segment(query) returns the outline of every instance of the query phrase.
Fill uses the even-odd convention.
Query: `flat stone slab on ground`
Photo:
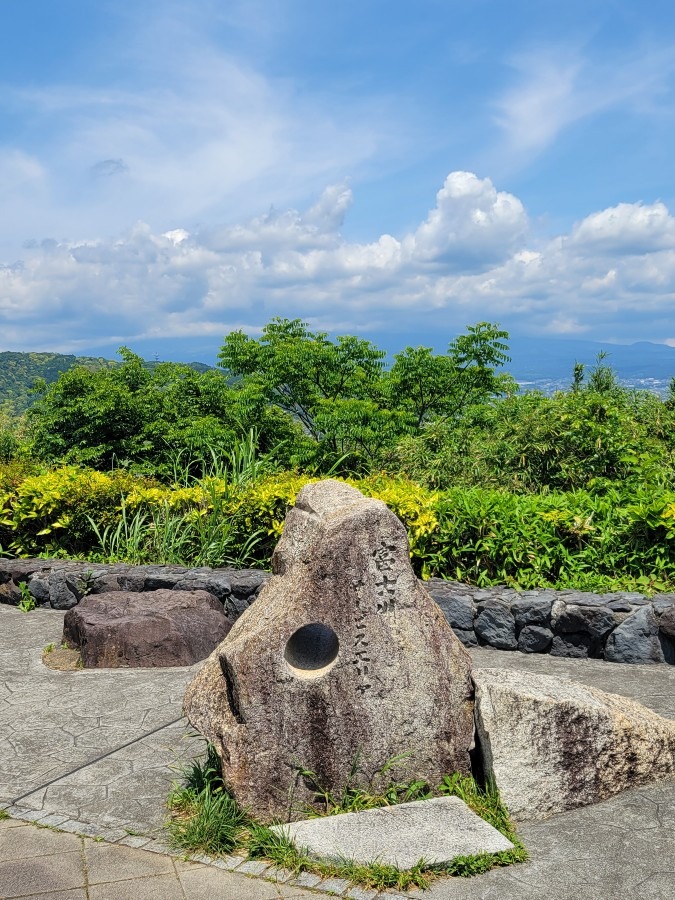
[[[379,862],[394,865],[401,869],[411,868],[423,858],[428,864],[443,864],[457,857],[485,852],[495,853],[513,848],[513,844],[492,826],[474,813],[463,801],[456,797],[444,797],[358,812],[311,819],[284,825],[274,826],[273,831],[287,835],[298,847],[306,848],[313,857],[336,860],[352,859],[359,863]]]

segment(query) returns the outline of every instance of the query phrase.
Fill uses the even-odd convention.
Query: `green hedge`
[[[480,585],[507,584],[530,589],[536,586],[663,589],[675,579],[675,493],[657,487],[624,496],[619,489],[595,495],[585,491],[519,495],[500,490],[461,488],[433,492],[404,478],[380,475],[350,482],[368,495],[384,500],[405,523],[409,535],[413,565],[422,577],[443,576]],[[71,466],[26,476],[0,467],[0,545],[12,555],[75,555],[106,559],[93,523],[101,533],[135,517],[153,539],[135,559],[144,561],[222,564],[238,560],[265,567],[282,529],[284,518],[301,486],[315,479],[287,472],[237,485],[213,477],[184,487],[169,487],[119,471],[105,473]],[[173,535],[183,536],[191,528],[195,535],[181,542],[181,553],[171,553],[171,537],[155,540],[170,519]],[[116,545],[119,558],[132,558],[122,542]],[[209,540],[214,544],[208,556],[198,544]],[[220,543],[214,541],[214,529],[220,529]]]

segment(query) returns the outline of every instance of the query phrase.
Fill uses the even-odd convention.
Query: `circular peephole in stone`
[[[339,649],[339,641],[335,632],[328,626],[322,623],[310,623],[295,631],[288,641],[285,648],[284,657],[287,663],[301,675],[317,675],[331,665],[337,657]]]

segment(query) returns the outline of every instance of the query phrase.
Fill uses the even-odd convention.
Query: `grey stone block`
[[[535,595],[526,595],[515,600],[511,604],[511,612],[519,629],[529,625],[547,626],[550,621],[552,607],[554,598],[552,594],[547,596]]]
[[[213,573],[200,573],[188,573],[175,583],[174,589],[179,590],[205,590],[217,597],[223,603],[232,593],[230,581],[226,576],[220,575]]]
[[[49,601],[51,606],[56,609],[67,610],[78,604],[80,598],[74,590],[72,585],[68,581],[64,574],[57,572],[53,572],[48,575],[49,595]]]
[[[115,592],[118,592],[122,590],[117,575],[111,574],[104,574],[93,579],[91,590],[92,594]]]
[[[479,645],[474,630],[467,630],[456,628],[452,630],[465,647],[475,647]]]
[[[61,823],[58,827],[60,831],[64,831],[73,834],[81,834],[84,823],[80,822],[70,819],[69,819]]]
[[[216,859],[213,863],[215,867],[224,869],[228,871],[233,871],[243,864],[245,858],[238,856],[225,855]]]
[[[364,888],[359,886],[355,886],[346,891],[347,892],[343,895],[350,900],[375,900],[379,893],[375,890]]]
[[[302,872],[295,876],[290,883],[295,886],[310,888],[316,887],[322,880],[320,876],[314,873],[308,872]]]
[[[474,609],[472,600],[467,596],[455,596],[446,589],[436,587],[431,589],[427,588],[428,592],[441,609],[446,619],[454,630],[460,629],[466,631],[473,631]]]
[[[556,630],[564,634],[571,633],[587,633],[594,643],[601,643],[605,637],[616,625],[612,611],[603,606],[585,606],[568,604],[557,620]]]
[[[138,835],[128,835],[120,839],[118,843],[122,844],[122,845],[137,849],[145,848],[151,839],[147,837]]]
[[[615,662],[648,664],[666,662],[659,636],[659,626],[658,621],[651,607],[644,607],[630,616],[612,632],[605,647],[605,659]]]
[[[54,827],[58,827],[62,823],[68,820],[69,817],[66,815],[53,813],[45,815],[40,821],[40,824],[44,826]]]
[[[50,594],[48,576],[38,574],[34,574],[29,579],[27,583],[30,593],[38,604],[49,603],[50,599]]]
[[[44,810],[39,810],[23,809],[20,807],[18,808],[21,809],[21,813],[19,817],[24,821],[33,822],[37,822],[41,820],[45,817],[46,813]]]
[[[653,608],[657,615],[660,615],[670,609],[675,609],[675,594],[671,593],[655,596],[652,601]]]
[[[513,848],[511,843],[504,836],[474,813],[458,797],[443,797],[361,812],[313,819],[277,826],[272,830],[286,835],[299,847],[306,848],[312,856],[323,859],[338,860],[346,858],[361,863],[368,863],[375,860],[404,869],[412,867],[423,857],[430,864],[447,862],[458,856],[483,852],[496,852]]]
[[[103,827],[101,830],[100,835],[107,843],[119,843],[127,834],[123,828],[111,828]]]
[[[608,608],[615,612],[631,612],[633,608],[629,601],[622,599],[618,599],[616,600],[610,600],[608,603]]]
[[[334,878],[324,879],[318,887],[323,891],[332,894],[340,896],[344,895],[346,891],[350,886],[350,882],[344,879]]]
[[[587,658],[592,655],[591,651],[595,645],[588,634],[582,633],[575,634],[555,635],[552,642],[550,653],[553,656],[573,658]]]
[[[211,865],[215,862],[215,858],[203,853],[194,853],[189,856],[189,860],[207,865]]]
[[[515,620],[509,609],[504,605],[496,601],[489,601],[490,605],[486,605],[476,619],[473,627],[478,637],[493,647],[504,650],[515,650],[517,646]]]
[[[246,874],[256,876],[260,876],[270,868],[270,863],[254,859],[252,860],[246,860],[239,865],[236,870],[238,874]]]
[[[286,882],[290,881],[294,874],[292,870],[281,868],[274,866],[270,866],[264,874],[265,880],[271,881],[277,884],[285,884]]]
[[[667,608],[661,615],[658,621],[659,630],[661,634],[665,635],[670,638],[675,638],[675,606]]]
[[[537,625],[526,625],[521,631],[518,640],[518,648],[521,652],[532,653],[545,653],[551,645],[553,638],[553,633],[547,628]]]
[[[174,851],[169,845],[162,841],[154,839],[148,842],[142,849],[153,853],[167,855],[173,855]]]

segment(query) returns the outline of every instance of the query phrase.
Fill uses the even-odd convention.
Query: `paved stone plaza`
[[[222,898],[226,900],[316,897],[319,889],[362,900],[375,894],[308,877],[286,882],[270,870],[256,874],[256,866],[231,859],[221,868],[180,860],[163,852],[161,830],[166,814],[164,802],[178,765],[201,750],[201,741],[188,734],[180,713],[183,690],[196,668],[164,669],[52,671],[41,662],[42,648],[61,639],[63,613],[40,609],[27,614],[3,605],[0,609],[0,805],[9,806],[12,819],[0,823],[0,898],[77,898]],[[529,862],[471,879],[443,879],[423,895],[433,900],[488,898],[495,900],[547,898],[641,900],[671,899],[675,892],[675,778],[633,790],[598,805],[563,814],[541,823],[521,826],[520,832],[532,858]],[[675,719],[675,666],[633,666],[477,649],[473,653],[475,666],[510,667],[571,678],[588,685],[634,698],[664,716]],[[22,819],[36,818],[63,831],[27,825]]]

